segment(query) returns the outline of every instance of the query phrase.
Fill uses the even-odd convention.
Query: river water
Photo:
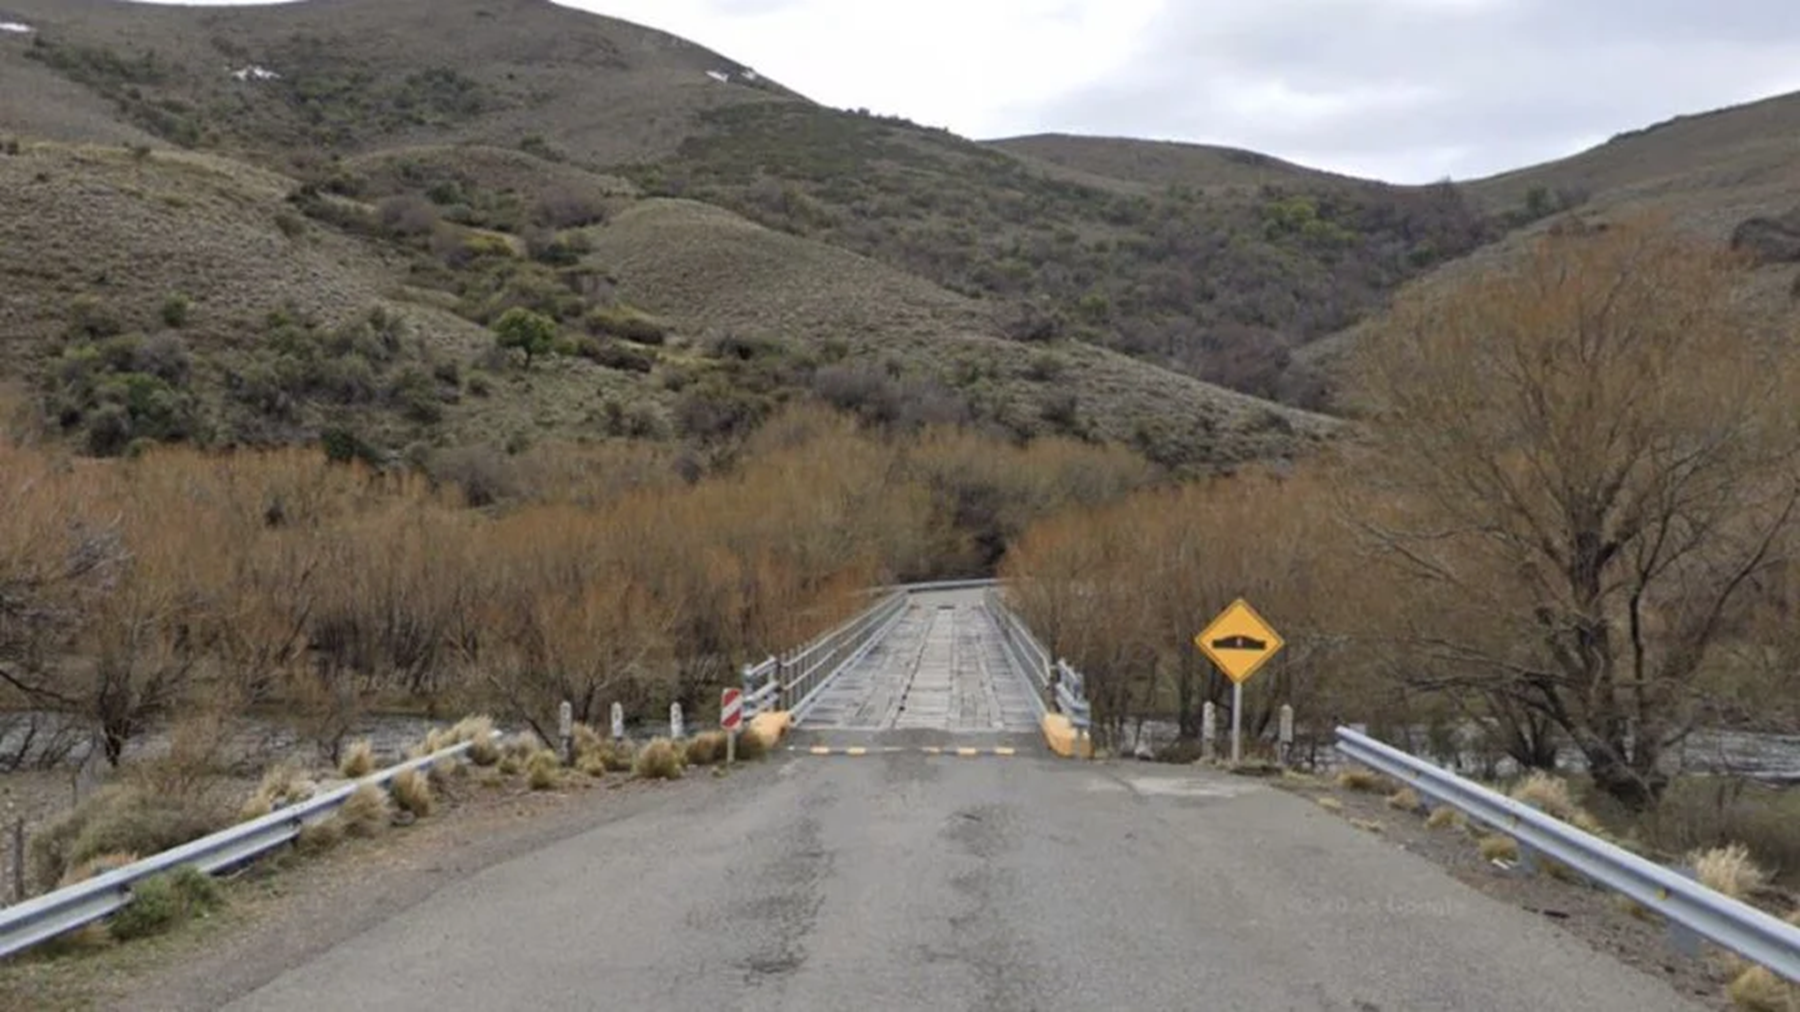
[[[1735,775],[1770,784],[1800,785],[1800,735],[1710,729],[1693,732],[1684,744],[1663,757],[1663,766],[1671,773]],[[1406,741],[1388,740],[1392,744],[1460,773],[1485,773],[1489,764],[1475,749],[1464,747],[1454,755],[1433,754],[1426,727],[1409,728]],[[1172,722],[1151,721],[1144,724],[1143,742],[1152,749],[1162,748],[1178,737],[1178,726]],[[1587,764],[1578,749],[1566,746],[1558,749],[1557,768],[1570,773],[1584,772]],[[1323,745],[1312,753],[1320,767],[1333,768],[1342,762],[1335,749]],[[1508,758],[1494,764],[1494,774],[1505,777],[1517,772],[1519,767]],[[1127,726],[1123,751],[1126,755],[1137,751],[1135,727]],[[1228,726],[1220,729],[1218,746],[1222,754],[1229,748]],[[1473,727],[1465,728],[1462,741],[1473,739]],[[1366,725],[1350,724],[1351,729],[1367,733]],[[1305,729],[1298,729],[1299,738],[1305,739]]]

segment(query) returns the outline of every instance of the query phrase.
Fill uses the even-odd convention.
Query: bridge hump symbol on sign
[[[732,688],[726,688],[722,691],[721,712],[720,724],[725,731],[737,731],[741,725],[742,717],[742,694],[740,689]]]
[[[1241,597],[1216,617],[1210,625],[1195,638],[1195,645],[1235,683],[1241,685],[1251,677],[1284,646],[1284,642],[1271,626]]]

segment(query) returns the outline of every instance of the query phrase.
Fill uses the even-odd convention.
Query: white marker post
[[[681,706],[679,702],[673,702],[670,707],[670,735],[672,740],[680,740],[683,736],[683,722]]]
[[[623,741],[625,736],[624,723],[624,711],[621,703],[615,701],[611,706],[611,735],[615,742]]]
[[[564,765],[572,765],[574,761],[573,750],[573,717],[572,704],[566,700],[560,704],[558,721],[559,735]]]
[[[1291,761],[1292,749],[1294,734],[1294,714],[1293,707],[1289,704],[1284,704],[1281,708],[1279,714],[1279,762],[1282,767],[1287,768]]]
[[[1210,700],[1203,703],[1202,731],[1203,759],[1209,762],[1214,761],[1216,754],[1216,742],[1217,719],[1215,704]]]

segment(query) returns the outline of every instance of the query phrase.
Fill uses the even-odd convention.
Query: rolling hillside
[[[190,8],[85,0],[0,0],[0,16],[32,29],[0,36],[0,270],[21,281],[0,296],[6,374],[40,399],[51,428],[99,453],[121,452],[142,438],[220,444],[292,441],[334,430],[393,454],[473,441],[519,444],[542,435],[730,440],[791,397],[818,397],[891,424],[963,419],[1020,437],[1051,432],[1130,442],[1169,464],[1209,467],[1298,452],[1328,433],[1331,359],[1400,287],[1473,269],[1566,211],[1655,203],[1729,235],[1746,217],[1782,214],[1794,166],[1787,99],[1675,121],[1565,161],[1462,186],[1403,187],[1341,177],[1230,148],[1046,135],[980,143],[900,120],[820,107],[728,57],[649,29],[535,0],[323,0],[260,7]],[[548,327],[528,352],[497,347],[496,329],[525,312]]]

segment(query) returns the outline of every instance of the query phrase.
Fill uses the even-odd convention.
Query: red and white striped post
[[[727,754],[726,761],[728,766],[735,763],[736,742],[738,732],[742,724],[742,706],[743,702],[741,689],[728,687],[722,690],[720,723],[727,736]]]

